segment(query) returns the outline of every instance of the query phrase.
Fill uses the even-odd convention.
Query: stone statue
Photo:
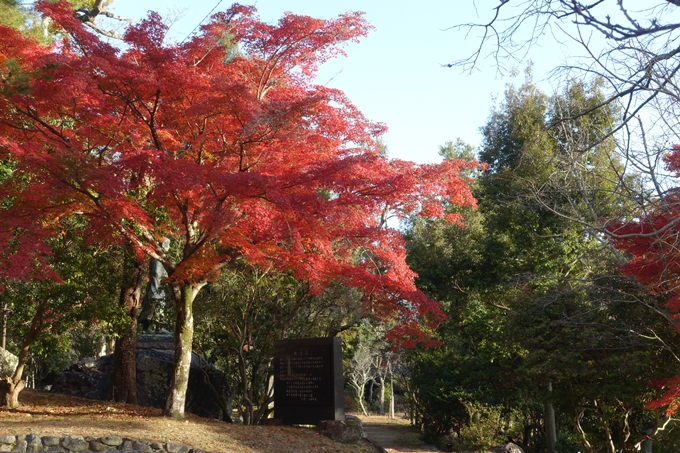
[[[138,316],[138,320],[141,324],[144,332],[149,332],[151,328],[159,322],[159,318],[162,314],[166,296],[165,291],[162,286],[162,280],[168,276],[162,264],[158,260],[151,258],[149,264],[149,280],[147,285],[145,294],[142,300],[141,311]],[[162,243],[162,249],[167,252],[169,250],[170,240],[166,238]]]

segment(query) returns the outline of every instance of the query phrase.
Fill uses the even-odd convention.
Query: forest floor
[[[76,435],[98,437],[115,434],[121,437],[164,443],[169,442],[182,444],[192,448],[221,453],[368,453],[366,446],[341,444],[316,433],[313,429],[284,426],[243,426],[197,417],[188,413],[185,420],[175,420],[162,416],[159,409],[110,402],[90,400],[46,392],[26,389],[19,395],[22,406],[16,409],[0,408],[0,435],[34,434],[59,436]],[[420,442],[417,435],[404,419],[391,420],[383,416],[362,417],[369,440],[384,447],[391,453],[420,452],[432,451]]]

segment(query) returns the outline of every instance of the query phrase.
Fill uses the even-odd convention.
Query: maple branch
[[[28,106],[27,105],[26,110],[22,110],[19,106],[15,106],[16,110],[24,115],[29,118],[33,120],[57,137],[69,147],[71,146],[71,140],[55,128],[40,117],[34,107]],[[37,130],[46,135],[42,130],[38,128]]]
[[[155,145],[158,150],[163,151],[163,147],[158,136],[157,131],[155,125],[155,116],[160,103],[160,98],[161,90],[157,89],[155,96],[154,104],[152,109],[150,112],[150,116],[148,124]]]
[[[269,89],[268,85],[272,75],[278,63],[286,54],[287,50],[306,39],[316,35],[323,36],[323,33],[315,31],[301,36],[297,39],[290,41],[285,41],[275,49],[268,58],[265,58],[265,68],[262,72],[258,83],[257,94],[258,100],[262,100]],[[290,72],[293,68],[291,67],[288,71],[284,71],[284,74]]]
[[[127,83],[124,83],[123,86],[127,87],[132,97],[124,94],[122,90],[116,91],[106,90],[99,83],[98,86],[102,93],[116,97],[122,100],[125,105],[130,108],[132,112],[146,124],[149,129],[155,148],[161,151],[165,151],[156,130],[155,120],[155,116],[160,105],[160,100],[161,90],[157,89],[155,93],[153,105],[151,108],[147,107],[141,96],[137,93],[135,89]],[[136,105],[138,101],[146,110],[149,114],[148,120]]]

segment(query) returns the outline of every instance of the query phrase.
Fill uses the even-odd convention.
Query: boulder
[[[173,370],[174,350],[137,349],[137,396],[139,405],[161,408],[165,406]],[[229,390],[226,376],[212,365],[196,354],[192,354],[188,388],[185,405],[185,411],[204,417],[217,419],[221,418],[222,413],[210,388],[205,382],[204,372],[207,373],[210,382],[217,391],[222,394],[227,394]]]
[[[316,427],[317,432],[336,441],[344,443],[354,443],[358,441],[362,438],[362,425],[338,420],[321,420]]]
[[[0,347],[0,378],[8,377],[12,376],[18,364],[18,357],[4,349]]]
[[[349,426],[358,426],[361,431],[361,437],[363,438],[367,437],[365,432],[363,428],[363,424],[361,419],[359,417],[352,415],[347,415],[346,413],[345,418],[345,424]]]
[[[63,372],[58,374],[50,391],[91,399],[109,400],[110,379],[113,369],[113,354],[96,359],[87,359],[71,366]],[[136,351],[137,383],[137,396],[139,405],[163,408],[168,394],[174,362],[174,351],[166,349],[138,349]],[[215,389],[222,394],[228,394],[229,386],[225,375],[209,363],[195,354],[192,354],[189,383],[184,411],[204,417],[218,419],[223,415],[212,391],[205,382],[204,370]]]
[[[108,400],[110,391],[110,379],[113,369],[113,354],[95,359],[86,359],[69,367],[64,371],[56,375],[51,391],[90,399],[101,400]]]
[[[511,442],[508,443],[494,448],[493,453],[524,453],[523,449],[516,444]]]

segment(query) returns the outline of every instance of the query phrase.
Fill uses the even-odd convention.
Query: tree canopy
[[[253,264],[291,271],[295,278],[309,283],[313,295],[337,278],[363,291],[366,309],[377,317],[401,319],[390,335],[408,346],[427,340],[425,333],[444,319],[437,305],[415,287],[399,233],[385,226],[386,217],[394,213],[445,217],[442,202],[471,206],[475,204],[462,171],[478,164],[454,159],[438,165],[417,165],[384,157],[377,141],[385,126],[367,120],[340,91],[312,83],[318,64],[342,52],[340,44],[363,37],[371,29],[359,13],[349,13],[328,21],[287,14],[275,26],[260,21],[253,7],[237,6],[218,14],[187,42],[177,45],[164,45],[166,26],[155,12],[125,31],[125,50],[116,49],[85,29],[67,2],[38,2],[38,9],[63,29],[66,37],[49,49],[7,27],[2,30],[0,50],[4,84],[0,96],[0,158],[10,160],[15,169],[0,187],[0,196],[11,201],[1,216],[2,274],[10,279],[49,274],[47,238],[54,236],[58,218],[74,214],[86,219],[85,234],[105,244],[131,243],[138,256],[151,256],[164,265],[176,302],[176,381],[165,412],[179,416],[183,413],[183,367],[188,363],[193,333],[192,302],[199,290],[238,257]],[[167,253],[161,245],[167,237],[173,244]]]

